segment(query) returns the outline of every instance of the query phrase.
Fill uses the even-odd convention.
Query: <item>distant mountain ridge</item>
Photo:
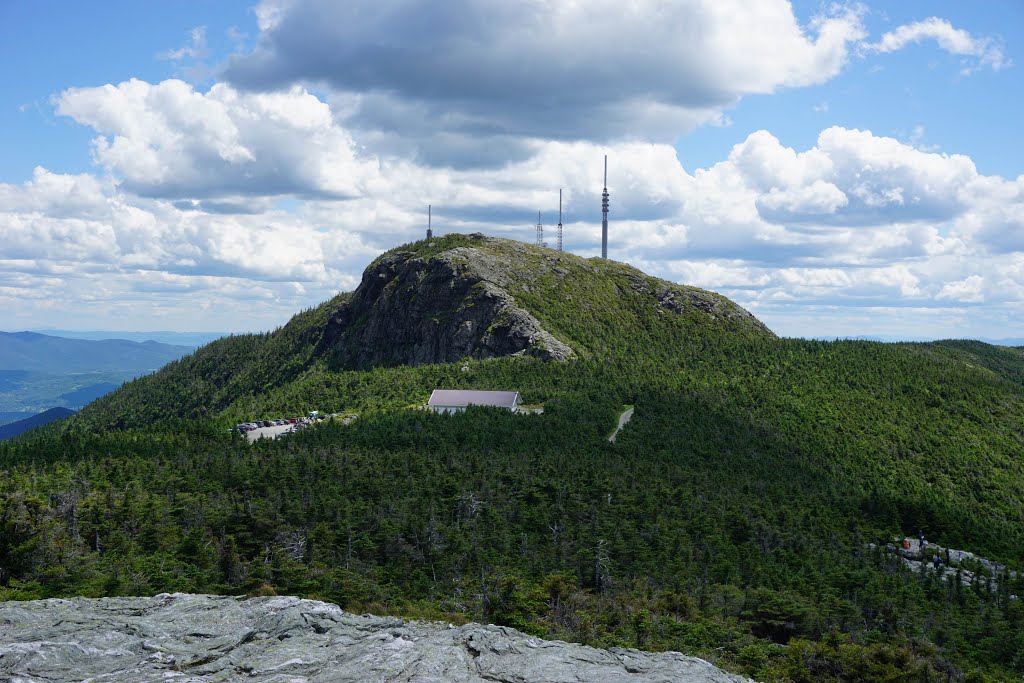
[[[29,331],[45,335],[72,339],[95,340],[103,340],[118,339],[137,342],[151,341],[176,346],[184,346],[194,348],[228,335],[228,332],[197,332],[151,331],[69,330],[50,328],[42,328]]]
[[[11,438],[19,435],[31,429],[75,414],[75,411],[61,407],[55,407],[33,416],[14,422],[0,426],[0,440]]]
[[[913,336],[889,335],[854,335],[852,336],[834,336],[808,337],[814,339],[826,341],[861,340],[866,341],[874,341],[886,343],[923,343],[945,341],[979,341],[990,345],[1014,347],[1024,346],[1024,338],[998,338],[980,337],[972,338],[960,337],[948,338]]]
[[[153,371],[191,351],[191,347],[163,344],[151,341],[139,342],[118,339],[98,340],[69,339],[31,332],[0,332],[0,370],[10,370],[56,374],[68,372],[98,372],[121,371],[137,373]]]

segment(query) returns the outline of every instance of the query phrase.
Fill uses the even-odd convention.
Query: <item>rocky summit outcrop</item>
[[[935,573],[943,580],[949,582],[957,582],[966,587],[977,586],[990,592],[999,590],[1004,582],[1016,580],[1018,576],[1018,571],[1008,569],[1006,565],[985,558],[968,551],[944,547],[937,544],[907,537],[896,543],[889,543],[884,546],[885,550],[899,558],[904,566],[916,573]],[[867,546],[873,550],[877,548],[876,544],[870,542]],[[1009,598],[1015,600],[1019,599],[1017,595],[1010,593]]]
[[[415,251],[391,252],[380,258],[365,271],[360,285],[349,302],[333,316],[325,332],[324,343],[335,351],[345,365],[356,367],[454,362],[466,358],[481,359],[521,354],[538,356],[546,360],[567,360],[575,355],[571,347],[546,330],[534,316],[516,303],[514,297],[502,286],[508,284],[511,265],[478,249],[457,247],[425,258]]]
[[[705,661],[675,653],[647,653],[629,649],[605,650],[534,638],[508,628],[470,624],[461,627],[348,614],[331,604],[288,597],[243,598],[178,594],[146,598],[61,599],[0,603],[0,680],[28,682],[100,681],[116,683],[232,681],[237,680],[272,683],[466,682],[549,683],[592,681],[610,682],[739,683],[747,680],[721,671]]]
[[[773,337],[771,332],[746,311],[721,295],[652,278],[629,266],[604,259],[590,259],[510,240],[476,235],[451,235],[387,252],[368,267],[352,297],[333,314],[320,341],[320,352],[330,353],[343,367],[360,368],[372,366],[455,362],[465,358],[481,359],[522,354],[563,361],[594,350],[588,346],[608,333],[609,324],[624,329],[651,324],[646,314],[683,317],[697,315],[735,329]],[[555,322],[555,329],[541,321]]]

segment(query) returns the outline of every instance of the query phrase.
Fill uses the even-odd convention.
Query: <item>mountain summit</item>
[[[774,339],[775,335],[747,311],[721,295],[651,277],[630,266],[605,259],[592,259],[501,238],[455,234],[406,245],[384,253],[368,266],[357,289],[301,313],[273,333],[232,336],[216,340],[154,374],[128,384],[81,412],[79,420],[98,426],[139,426],[168,418],[192,418],[215,415],[241,400],[283,392],[297,403],[302,392],[294,384],[320,374],[337,380],[333,373],[379,367],[418,366],[524,355],[552,362],[616,359],[631,363],[675,356],[679,350],[720,343],[723,339],[756,341]],[[277,399],[264,398],[268,405],[282,405]]]
[[[346,367],[454,362],[466,358],[480,359],[521,354],[562,361],[579,356],[601,355],[613,340],[636,331],[694,323],[718,326],[737,333],[771,335],[767,328],[741,307],[718,294],[653,278],[627,265],[602,259],[585,259],[572,254],[505,239],[473,235],[451,235],[389,251],[370,264],[352,298],[332,315],[322,337],[322,347],[332,349]]]

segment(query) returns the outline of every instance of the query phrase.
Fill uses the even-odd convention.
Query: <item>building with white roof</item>
[[[520,401],[518,392],[514,391],[445,390],[438,389],[433,391],[427,405],[429,409],[439,413],[451,413],[464,411],[468,406],[473,405],[504,408],[513,411],[517,411]]]

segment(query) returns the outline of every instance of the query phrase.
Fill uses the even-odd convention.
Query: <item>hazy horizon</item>
[[[197,331],[145,330],[73,330],[51,329],[32,329],[30,330],[0,330],[2,333],[31,332],[69,338],[92,340],[121,339],[138,342],[151,341],[167,344],[189,346],[199,346],[225,336],[241,334],[255,334],[264,333],[271,330],[255,330],[228,332]],[[898,343],[903,342],[927,342],[949,340],[970,340],[999,345],[1019,346],[1024,344],[1024,337],[967,337],[963,336],[945,337],[935,337],[884,335],[852,334],[850,335],[806,336],[792,337],[823,341],[860,340]],[[193,343],[185,343],[187,340],[197,340]]]

